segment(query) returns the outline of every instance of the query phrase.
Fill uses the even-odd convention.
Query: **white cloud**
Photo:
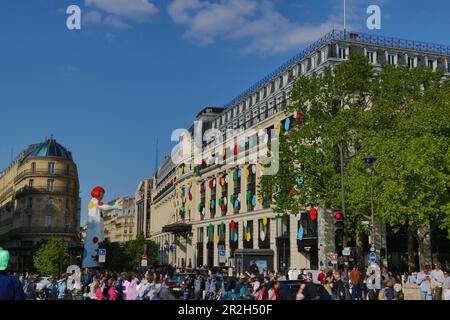
[[[90,24],[106,25],[110,27],[122,29],[131,27],[129,23],[132,22],[136,22],[141,23],[148,22],[156,15],[158,11],[157,7],[148,0],[85,0],[85,6],[92,9],[85,15],[85,23]]]
[[[311,42],[333,29],[340,26],[336,19],[339,14],[330,17],[321,23],[315,24],[299,23],[291,21],[275,9],[273,2],[265,0],[220,0],[219,2],[210,0],[173,0],[167,9],[174,23],[186,26],[185,38],[203,45],[211,44],[218,40],[225,40],[239,43],[242,47],[244,52],[257,52],[262,54],[283,52]]]

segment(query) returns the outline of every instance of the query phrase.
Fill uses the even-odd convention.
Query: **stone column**
[[[274,266],[274,271],[277,272],[278,272],[278,261],[277,257],[278,257],[276,242],[276,235],[277,237],[276,230],[276,218],[274,217],[270,217],[270,233],[269,231],[270,237],[270,247],[274,252],[274,262],[273,260]]]
[[[258,249],[259,247],[259,219],[254,219],[253,222],[253,247],[254,249]]]
[[[218,244],[216,240],[216,235],[218,234],[218,230],[220,226],[218,225],[214,225],[214,244],[213,249],[214,247],[214,266],[218,266],[219,265],[218,252]]]

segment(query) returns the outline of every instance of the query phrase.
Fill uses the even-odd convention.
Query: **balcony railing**
[[[426,52],[448,55],[450,55],[450,45],[445,45],[416,41],[408,40],[384,36],[333,30],[303,50],[274,71],[252,86],[227,104],[225,106],[227,109],[234,106],[248,97],[268,83],[277,78],[286,71],[321,47],[333,41],[340,40],[344,41],[365,43],[371,45],[377,45],[396,48]]]
[[[71,171],[63,170],[55,170],[51,172],[47,170],[36,170],[28,169],[19,173],[15,178],[15,182],[16,182],[25,177],[30,176],[58,176],[75,177],[75,172]]]
[[[34,187],[26,186],[17,190],[16,193],[18,195],[22,194],[43,193],[72,193],[77,192],[74,188],[70,187],[55,187],[51,188],[43,187]]]
[[[77,235],[78,231],[74,228],[62,227],[20,227],[11,230],[6,233],[0,235],[0,239],[10,239],[22,235],[54,235],[52,236],[59,235]]]

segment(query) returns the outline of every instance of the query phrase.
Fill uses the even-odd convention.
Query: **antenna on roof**
[[[158,151],[159,153],[158,148],[158,137],[156,137],[156,141],[155,154],[155,175],[157,179],[158,173],[158,160],[159,156]]]
[[[346,0],[344,0],[344,36],[346,32],[346,8],[347,10],[346,5]]]

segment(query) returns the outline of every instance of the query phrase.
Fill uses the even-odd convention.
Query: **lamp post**
[[[371,251],[375,251],[375,220],[374,205],[373,184],[374,172],[373,163],[375,162],[375,158],[370,155],[363,159],[364,161],[367,165],[367,172],[371,174],[371,226]]]

